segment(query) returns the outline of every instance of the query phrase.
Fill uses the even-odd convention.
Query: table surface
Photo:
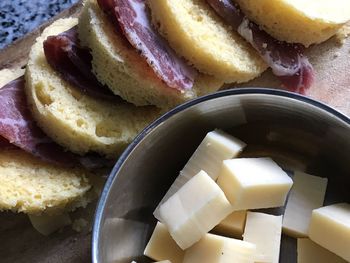
[[[0,49],[11,43],[36,28],[41,24],[63,10],[68,8],[79,0],[0,0]]]

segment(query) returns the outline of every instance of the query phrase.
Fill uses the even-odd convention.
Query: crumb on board
[[[81,218],[74,220],[74,221],[72,225],[72,229],[77,232],[81,232],[87,228],[88,226],[88,221],[82,218]]]
[[[335,35],[337,41],[339,45],[343,45],[344,44],[346,39],[350,36],[350,23],[345,24],[337,33],[336,36]]]

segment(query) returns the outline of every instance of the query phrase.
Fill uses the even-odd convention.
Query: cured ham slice
[[[91,63],[92,57],[89,50],[80,46],[77,33],[77,28],[75,26],[69,30],[62,33],[56,36],[51,36],[46,39],[44,43],[44,49],[46,60],[55,71],[59,73],[62,78],[74,87],[95,98],[114,100],[121,100],[118,96],[114,95],[108,88],[99,83],[95,76],[91,71],[92,67]]]
[[[66,151],[60,146],[50,139],[36,124],[33,120],[27,105],[24,90],[24,78],[20,77],[4,86],[0,90],[0,145],[1,149],[13,148],[15,146],[43,160],[54,164],[72,167],[80,165],[90,169],[101,167],[110,166],[110,162],[104,158],[94,155],[82,157]]]
[[[303,94],[312,85],[314,78],[314,71],[312,65],[304,54],[304,47],[300,44],[291,44],[276,40],[264,31],[256,24],[248,20],[247,18],[240,9],[238,5],[229,0],[207,0],[208,4],[215,10],[217,14],[221,17],[231,26],[247,41],[256,49],[264,60],[271,68],[273,72],[281,81],[283,85],[289,90]]]
[[[110,18],[112,22],[117,23],[117,28],[121,29],[123,33],[131,45],[139,51],[141,55],[153,69],[157,76],[165,82],[170,87],[181,91],[191,89],[193,86],[195,77],[197,73],[195,69],[186,64],[185,60],[177,56],[175,52],[171,49],[167,43],[152,26],[146,8],[145,0],[97,0],[100,7]]]

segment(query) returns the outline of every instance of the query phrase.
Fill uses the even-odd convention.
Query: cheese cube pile
[[[215,130],[208,133],[198,147],[184,167],[180,172],[180,174],[167,192],[154,212],[154,216],[159,220],[162,221],[159,211],[160,205],[166,201],[175,193],[187,182],[200,171],[203,170],[214,180],[216,180],[221,169],[222,163],[224,160],[236,157],[244,148],[246,144],[238,139],[220,130]]]
[[[310,237],[298,240],[298,263],[325,262],[343,262],[350,261],[350,204],[339,204],[322,207],[327,187],[327,179],[295,171],[293,180],[270,158],[236,158],[247,144],[219,130],[208,133],[156,209],[154,214],[159,221],[143,254],[154,260],[190,263],[253,263],[257,262],[278,263],[279,259],[282,230],[293,237]],[[273,215],[265,213],[248,211],[254,209],[281,207],[285,205],[287,199],[284,215]],[[210,230],[216,234],[208,233]]]

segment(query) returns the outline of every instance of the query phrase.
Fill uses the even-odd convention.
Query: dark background
[[[76,3],[79,0],[0,0],[0,49],[4,47],[27,33],[31,31],[54,15]]]

